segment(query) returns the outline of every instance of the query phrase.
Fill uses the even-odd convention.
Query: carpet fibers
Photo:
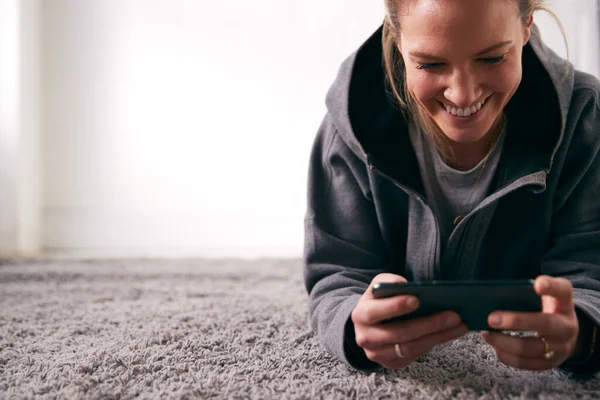
[[[435,349],[403,370],[397,371],[382,370],[366,373],[354,371],[325,352],[306,325],[306,295],[303,287],[300,261],[258,260],[254,261],[178,260],[42,260],[30,261],[4,260],[0,263],[0,398],[81,398],[104,399],[159,398],[209,398],[344,399],[348,398],[411,399],[498,399],[555,399],[600,398],[599,378],[576,380],[555,370],[538,373],[515,370],[498,362],[494,352],[474,333]]]

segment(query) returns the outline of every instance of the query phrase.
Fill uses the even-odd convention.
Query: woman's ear
[[[528,42],[530,38],[531,34],[531,29],[534,21],[533,18],[533,14],[529,19],[528,23],[527,24],[524,28],[523,46],[525,46]]]

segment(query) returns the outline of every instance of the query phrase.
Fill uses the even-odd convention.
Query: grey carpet
[[[155,398],[292,398],[296,399],[331,398],[433,399],[462,398],[552,399],[599,398],[600,383],[599,379],[575,380],[555,371],[537,373],[514,370],[498,362],[493,351],[475,334],[437,348],[404,370],[363,373],[352,370],[326,353],[306,326],[306,296],[303,288],[300,261],[112,260],[15,261],[0,261],[0,398],[81,398],[104,399]]]

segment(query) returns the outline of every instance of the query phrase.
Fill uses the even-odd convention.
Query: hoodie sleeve
[[[304,282],[309,295],[309,318],[311,327],[316,333],[320,341],[329,352],[354,368],[364,370],[379,367],[368,359],[355,342],[354,331],[350,316],[360,297],[377,274],[385,272],[385,252],[369,187],[367,165],[346,144],[336,130],[328,114],[324,120],[315,140],[310,160],[308,186],[308,201],[305,222],[304,267]]]
[[[574,287],[574,299],[581,325],[589,330],[593,325],[600,326],[600,111],[597,92],[594,97],[586,96],[587,100],[583,102],[578,115],[572,115],[566,123],[574,125],[558,186],[555,199],[555,209],[552,222],[551,247],[542,262],[542,273],[554,276],[561,276],[570,280]],[[596,356],[585,363],[578,365],[565,364],[563,368],[569,371],[584,372],[600,369],[600,340],[598,340]],[[592,90],[584,90],[589,94]]]

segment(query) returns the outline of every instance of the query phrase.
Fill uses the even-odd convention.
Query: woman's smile
[[[479,118],[482,113],[481,110],[486,108],[485,107],[486,102],[493,96],[491,95],[482,100],[475,103],[469,107],[465,108],[460,108],[448,103],[449,102],[439,101],[440,106],[445,110],[447,116],[456,121],[465,122],[469,122],[474,121]]]

